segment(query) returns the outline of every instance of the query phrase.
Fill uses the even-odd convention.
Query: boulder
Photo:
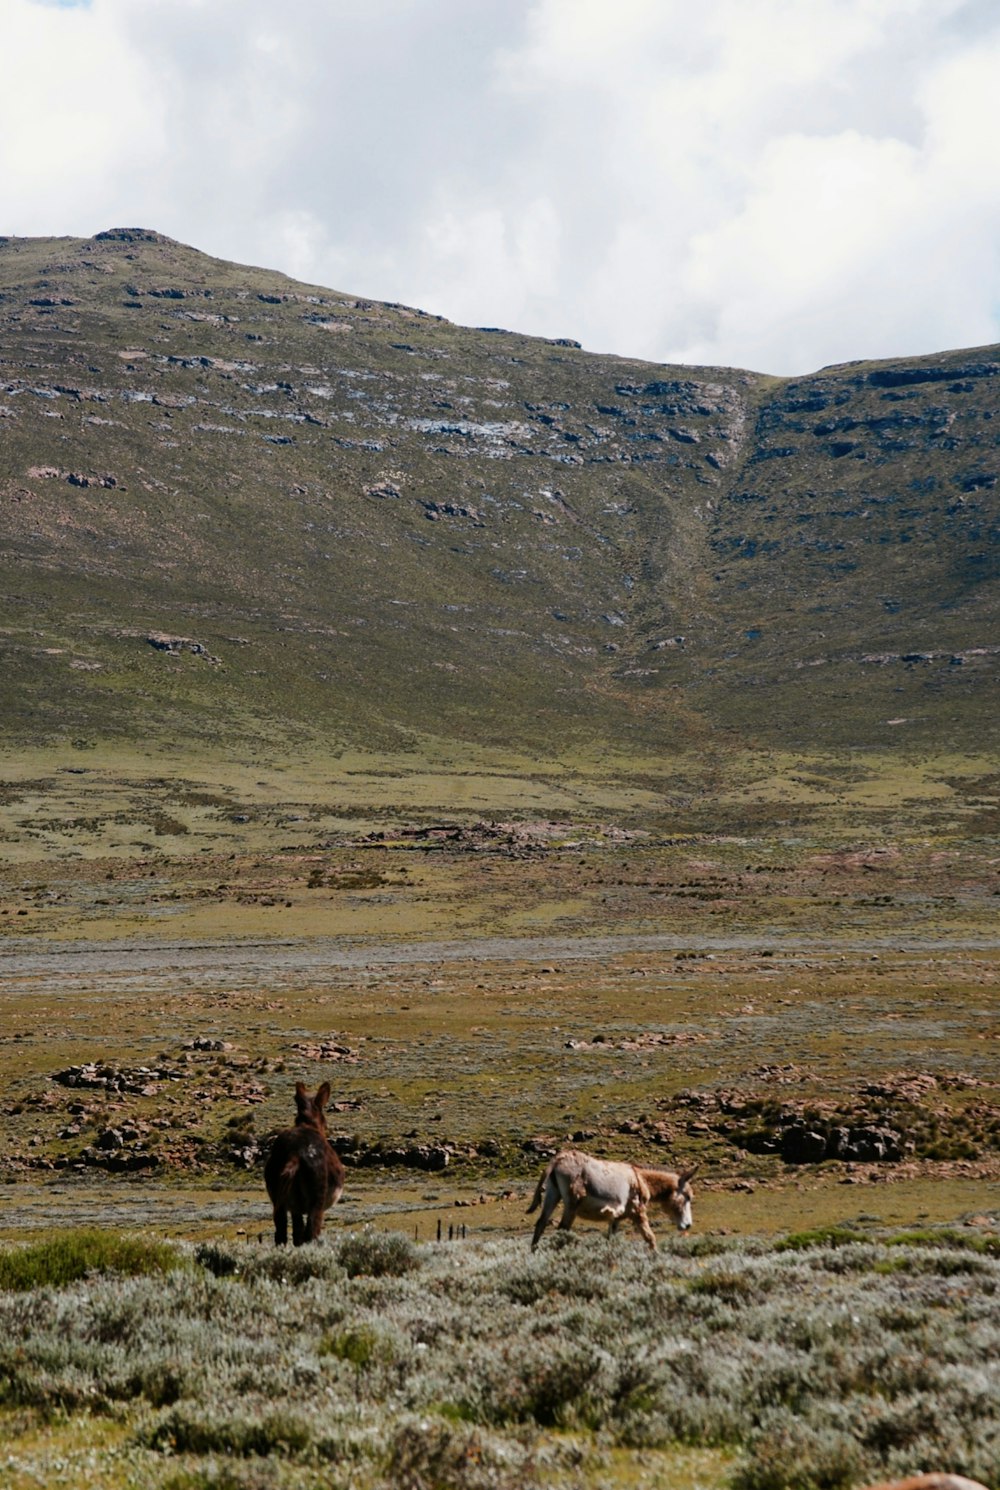
[[[782,1133],[780,1141],[780,1152],[783,1159],[792,1164],[819,1162],[827,1156],[827,1133],[803,1126],[789,1127]]]

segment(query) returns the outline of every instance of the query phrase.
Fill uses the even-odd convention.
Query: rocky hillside
[[[324,740],[330,748],[409,749],[428,737],[506,747],[546,759],[607,744],[658,754],[732,740],[771,747],[979,749],[993,721],[997,659],[997,480],[1000,469],[1000,348],[839,367],[787,381],[731,369],[655,366],[491,328],[465,329],[419,310],[375,303],[207,257],[149,230],[113,229],[90,239],[0,239],[0,639],[0,728],[9,744],[107,740]]]

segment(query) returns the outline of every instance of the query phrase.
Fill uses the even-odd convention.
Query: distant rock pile
[[[792,1165],[813,1164],[829,1160],[863,1163],[896,1164],[910,1158],[970,1159],[995,1147],[1000,1129],[1000,1107],[984,1101],[957,1114],[938,1098],[945,1087],[979,1087],[980,1079],[962,1074],[942,1078],[920,1072],[902,1072],[858,1086],[855,1096],[840,1101],[818,1097],[779,1100],[751,1095],[744,1091],[681,1091],[671,1106],[696,1110],[697,1120],[687,1125],[689,1131],[715,1132],[746,1153],[777,1156]]]
[[[616,825],[546,820],[512,822],[483,819],[472,824],[437,823],[375,831],[355,840],[357,846],[381,847],[390,843],[394,846],[430,849],[438,847],[473,853],[492,852],[516,857],[558,848],[570,850],[586,845],[598,845],[603,842],[621,843],[648,837],[646,831],[626,829]]]
[[[204,644],[194,639],[158,632],[151,632],[146,639],[150,646],[157,650],[177,655],[183,652],[188,652],[212,664],[220,664],[220,659],[212,654]]]
[[[159,1082],[183,1080],[192,1073],[178,1067],[163,1066],[153,1067],[126,1067],[104,1062],[95,1062],[69,1067],[53,1074],[53,1080],[66,1087],[99,1090],[110,1093],[150,1096],[156,1095]]]

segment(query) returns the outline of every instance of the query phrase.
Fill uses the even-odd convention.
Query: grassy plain
[[[946,1390],[937,1376],[840,1351],[836,1385],[826,1375],[846,1310],[891,1331],[905,1362],[929,1351],[945,1319],[981,1340],[995,1284],[1000,1158],[996,786],[983,759],[733,759],[713,786],[704,761],[568,760],[547,769],[500,754],[228,760],[136,750],[21,753],[0,768],[2,1027],[0,1034],[0,1236],[14,1249],[80,1225],[178,1245],[182,1271],[154,1284],[116,1279],[0,1296],[11,1341],[0,1396],[7,1485],[308,1490],[548,1485],[833,1490],[937,1459],[998,1485],[994,1440],[980,1424],[946,1440],[927,1427]],[[664,1239],[657,1262],[623,1238],[608,1270],[603,1236],[587,1230],[528,1259],[526,1204],[544,1156],[567,1139],[603,1153],[699,1167],[693,1240]],[[270,1133],[289,1122],[294,1080],[333,1084],[332,1130],[348,1154],[348,1187],[312,1263],[274,1264],[259,1160]],[[783,1146],[789,1130],[861,1126],[902,1135],[900,1158],[791,1163]],[[352,1236],[416,1247],[413,1281],[343,1276],[340,1250]],[[848,1224],[858,1244],[807,1268],[763,1239]],[[767,1359],[776,1386],[764,1412],[731,1375],[697,1377],[712,1353],[738,1348],[748,1381]],[[194,1344],[191,1288],[209,1317],[254,1313],[256,1338]],[[627,1299],[652,1309],[635,1378],[611,1326]],[[191,1375],[198,1352],[257,1361],[254,1395],[220,1369],[211,1388]],[[971,1385],[991,1369],[979,1343],[962,1360],[957,1423],[972,1422]],[[753,1314],[770,1297],[802,1342],[777,1362],[774,1319]],[[946,1224],[952,1241],[887,1248],[887,1235]],[[814,1405],[803,1382],[821,1366],[841,1416]],[[679,1385],[666,1343],[680,1340],[693,1374]],[[304,1407],[289,1404],[289,1371],[312,1393]],[[486,1360],[503,1361],[515,1396],[500,1391]],[[94,1085],[65,1085],[73,1069],[92,1071]],[[174,1343],[151,1359],[148,1330]],[[455,1398],[462,1372],[481,1397]]]
[[[771,761],[713,800],[693,799],[672,826],[666,800],[603,762],[527,777],[523,761],[471,757],[459,778],[453,761],[369,759],[225,763],[132,755],[27,755],[4,762],[0,827],[6,851],[0,902],[5,1014],[0,1070],[8,1098],[0,1117],[6,1178],[29,1187],[39,1180],[109,1182],[93,1153],[102,1133],[125,1126],[148,1165],[127,1180],[141,1190],[166,1178],[226,1185],[246,1178],[231,1150],[262,1141],[289,1116],[291,1082],[332,1080],[341,1137],[354,1139],[366,1185],[393,1171],[378,1155],[405,1145],[447,1147],[447,1182],[477,1193],[533,1171],[546,1146],[572,1135],[623,1153],[638,1146],[701,1163],[709,1184],[748,1180],[794,1196],[807,1171],[854,1205],[842,1165],[787,1166],[767,1144],[750,1153],[740,1139],[790,1124],[796,1102],[806,1122],[902,1122],[911,1147],[902,1163],[855,1166],[847,1178],[923,1182],[936,1163],[949,1219],[962,1210],[962,1185],[995,1177],[997,1160],[996,841],[979,830],[997,805],[982,761],[862,762],[830,788],[835,761]],[[81,1090],[55,1081],[57,1073],[100,1061],[128,1072],[161,1067],[167,1074]],[[744,818],[741,833],[698,828],[710,809]],[[924,1091],[906,1085],[906,1072],[931,1078]],[[774,810],[801,817],[777,831]]]

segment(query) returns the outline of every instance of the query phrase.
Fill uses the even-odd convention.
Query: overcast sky
[[[787,375],[854,358],[885,357],[1000,341],[1000,4],[995,0],[0,0],[0,233],[85,236],[112,226],[150,226],[220,257],[267,266],[341,291],[416,305],[460,322],[577,338],[589,349],[675,362],[727,364]]]

